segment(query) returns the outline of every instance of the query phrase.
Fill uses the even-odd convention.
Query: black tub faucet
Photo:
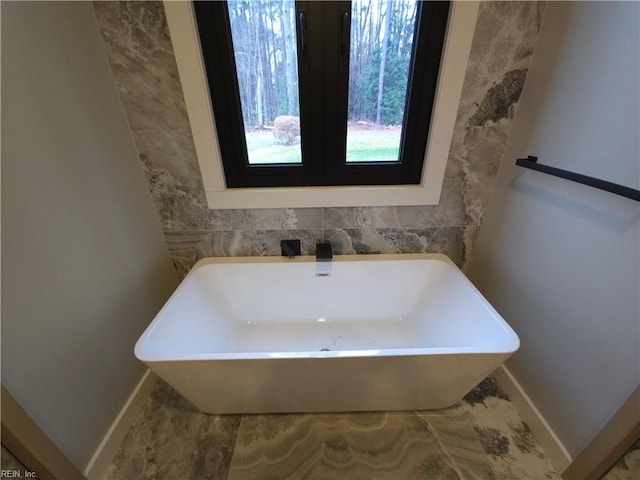
[[[301,255],[300,239],[296,239],[294,240],[281,240],[281,252],[283,256],[291,258]]]
[[[332,253],[332,248],[330,242],[325,242],[321,243],[316,243],[316,260],[321,261],[330,262],[333,256]]]

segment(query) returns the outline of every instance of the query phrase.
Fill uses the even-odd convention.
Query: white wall
[[[132,355],[135,341],[176,286],[176,279],[153,204],[113,82],[90,2],[2,2],[2,382],[32,417],[79,469],[83,469],[145,369]]]
[[[468,275],[520,335],[522,347],[507,365],[573,457],[580,452],[610,418],[640,381],[640,209],[638,202],[515,166],[515,158],[538,155],[539,162],[620,183],[636,189],[640,188],[639,110],[640,2],[548,2],[537,48],[499,174],[495,193],[489,205]]]

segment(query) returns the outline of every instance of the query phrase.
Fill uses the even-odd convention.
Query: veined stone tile
[[[206,201],[203,184],[194,144],[190,132],[184,132],[173,130],[145,130],[137,129],[132,132],[137,149],[142,161],[150,170],[165,171],[170,172],[172,187],[177,186],[190,191],[204,205]],[[152,189],[157,184],[150,182]]]
[[[356,213],[357,207],[327,207],[323,209],[323,228],[328,229],[345,228],[343,229],[356,228]]]
[[[467,127],[461,126],[455,126],[453,134],[444,176],[445,182],[454,183],[461,183],[465,181],[464,173],[462,169],[464,149],[463,142]]]
[[[334,255],[351,255],[365,252],[356,252],[353,243],[351,235],[350,236],[351,229],[333,229],[327,228],[323,230],[322,240],[332,243],[331,244]]]
[[[210,415],[199,412],[169,386],[160,381],[133,425],[110,466],[105,480],[155,479],[160,480],[233,479],[250,480],[288,479],[383,480],[413,479],[490,480],[541,479],[559,480],[530,431],[526,427],[496,381],[490,376],[470,392],[463,401],[449,408],[432,411],[246,415]],[[627,467],[634,462],[637,456],[628,456]],[[633,477],[607,477],[607,480],[620,480]]]
[[[415,229],[437,227],[454,227],[463,226],[469,223],[466,207],[464,202],[463,191],[464,186],[461,182],[445,180],[443,184],[439,205],[412,206],[396,207],[396,215],[400,227]]]
[[[485,94],[481,102],[478,104],[474,114],[469,118],[468,123],[471,126],[480,126],[510,123],[515,116],[516,107],[520,97],[528,71],[527,69],[515,69],[506,73],[499,83],[494,83]]]
[[[456,124],[474,126],[501,124],[510,124],[535,47],[544,9],[544,2],[510,2],[490,1],[481,3],[468,64]]]
[[[464,230],[463,239],[464,249],[465,255],[461,268],[464,272],[472,261],[475,250],[475,245],[477,241],[479,234],[480,230],[480,226],[476,224],[472,224],[466,226]]]
[[[180,280],[186,275],[199,259],[210,257],[281,256],[280,240],[287,239],[301,239],[301,255],[315,255],[315,245],[322,237],[321,231],[295,230],[275,230],[271,231],[237,230],[220,232],[210,231],[195,231],[165,232],[168,247]]]
[[[496,478],[487,460],[486,455],[474,431],[470,413],[458,403],[455,407],[447,409],[430,411],[418,411],[418,415],[433,432],[437,438],[443,450],[455,467],[460,477],[466,480],[492,480]]]
[[[335,254],[414,253],[443,253],[450,257],[458,266],[463,265],[464,255],[462,237],[464,233],[464,227],[435,227],[437,228],[411,229],[338,229],[325,231],[325,237],[333,244]]]
[[[414,232],[402,229],[359,229],[349,232],[353,240],[354,247],[357,253],[416,253],[425,252],[429,246],[433,247],[432,243],[427,235],[432,232]]]
[[[226,214],[222,211],[215,213],[208,209],[192,140],[190,135],[179,132],[165,131],[133,131],[142,166],[164,230],[208,230],[215,218]]]
[[[322,238],[322,232],[319,230],[271,230],[267,231],[251,230],[239,230],[223,232],[223,248],[224,256],[281,256],[281,252],[280,241],[286,239],[299,239],[301,242],[301,255],[314,255],[316,249],[315,245]]]
[[[480,225],[483,219],[485,208],[488,202],[508,137],[509,128],[502,126],[495,127],[467,128],[462,143],[462,151],[460,155],[461,167],[464,177],[462,189],[465,210],[471,222]],[[515,161],[515,159],[506,159],[505,161]]]
[[[2,445],[1,448],[1,455],[0,453],[1,464],[0,466],[2,471],[9,471],[16,472],[15,475],[21,475],[14,478],[27,478],[27,472],[31,473],[15,456]],[[5,476],[3,473],[3,477]]]
[[[197,231],[165,232],[167,243],[178,275],[181,280],[199,259],[209,257],[281,256],[280,239],[301,239],[301,255],[315,255],[316,243],[323,241],[331,242],[334,255],[386,253],[444,253],[461,268],[465,261],[465,239],[470,227],[442,227],[425,229],[335,229],[323,230],[274,230],[266,231],[244,230],[221,232]],[[471,227],[474,232],[477,228]]]
[[[522,478],[560,480],[560,476],[556,472],[529,428],[521,419],[516,409],[494,379],[490,377],[469,393],[465,398],[463,405],[470,413],[474,429],[481,445],[487,455],[488,461],[497,479],[517,479]]]
[[[199,259],[206,257],[214,257],[223,256],[222,235],[217,232],[211,232],[207,231],[201,232],[184,231],[182,232],[165,232],[165,237],[167,244],[179,281],[183,279]]]
[[[506,126],[488,126],[484,127],[459,127],[455,129],[445,174],[445,181],[464,183],[468,180],[469,173],[479,169],[483,169],[486,164],[495,165],[497,169],[504,150],[510,129]]]
[[[193,267],[197,261],[197,259],[195,256],[170,254],[178,280],[180,282],[183,280]]]
[[[322,228],[322,208],[293,208],[277,209],[248,209],[244,210],[245,220],[243,225],[236,225],[235,229],[268,230],[286,230],[309,229],[318,229]]]
[[[222,235],[217,232],[205,231],[170,231],[165,233],[168,248],[171,254],[190,256],[193,255],[199,258],[214,256],[223,256],[222,241]]]
[[[465,260],[464,242],[468,227],[438,227],[423,229],[342,229],[312,230],[239,230],[222,232],[194,231],[165,232],[168,247],[181,279],[200,258],[208,257],[281,256],[280,239],[300,239],[302,255],[315,255],[316,243],[323,241],[331,242],[334,255],[388,253],[444,253],[461,267]]]
[[[466,216],[464,224],[469,225],[474,224],[478,226],[482,224],[485,209],[489,200],[508,137],[510,127],[504,126],[491,126],[489,127],[458,127],[455,131],[450,155],[445,176],[445,185],[452,183],[457,179],[460,190],[459,194],[462,198],[463,208]],[[475,242],[469,242],[464,245],[467,252],[471,252]],[[515,159],[506,159],[506,161],[515,161]]]
[[[466,213],[462,195],[463,185],[459,182],[445,180],[438,205],[413,206],[363,207],[324,208],[324,228],[329,229],[416,228],[423,228],[445,226],[463,226],[466,222]]]
[[[412,412],[388,413],[277,415],[243,416],[229,473],[229,480],[304,479],[400,479],[459,479],[460,477],[432,431]]]
[[[476,405],[481,404],[486,407],[485,401],[491,398],[495,398],[509,401],[508,397],[499,384],[493,377],[487,377],[487,378],[474,387],[464,398],[464,402],[468,404],[472,407]]]
[[[640,441],[638,441],[602,478],[602,480],[637,480],[640,476]]]
[[[116,84],[132,130],[141,129],[175,129],[186,132],[191,130],[184,102],[182,90],[162,2],[125,2],[95,1],[94,8]]]
[[[445,253],[457,263],[462,264],[464,252],[456,247],[461,244],[465,227],[443,227],[423,229],[335,229],[321,230],[239,230],[220,232],[166,232],[170,251],[179,256],[189,256],[195,254],[197,259],[209,256],[281,256],[280,239],[300,239],[302,255],[315,255],[315,244],[323,240],[331,242],[334,254],[409,253]]]
[[[295,208],[291,209],[295,214],[296,221],[295,224],[295,228],[300,230],[311,229],[323,229],[323,208]]]
[[[164,382],[159,381],[140,414],[128,433],[108,470],[105,480],[166,479],[198,479],[202,478],[225,479],[227,475],[241,416],[231,415],[218,416],[202,414]]]
[[[395,207],[382,206],[380,207],[355,207],[355,220],[356,228],[399,228],[400,226]]]

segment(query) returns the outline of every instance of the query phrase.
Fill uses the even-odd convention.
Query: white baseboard
[[[502,365],[491,375],[496,379],[517,409],[521,417],[527,424],[544,450],[557,472],[563,472],[572,461],[571,457],[566,449],[524,390],[510,372],[506,366]]]
[[[139,413],[157,381],[157,377],[149,370],[147,370],[132,392],[130,396],[119,413],[111,426],[85,469],[84,474],[88,480],[101,480],[104,476],[109,465],[127,433]]]

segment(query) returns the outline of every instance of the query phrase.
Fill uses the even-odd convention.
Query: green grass
[[[347,162],[397,161],[399,154],[400,130],[378,130],[362,132],[352,132],[347,135]]]
[[[293,163],[301,163],[301,149],[299,144],[294,146],[276,145],[262,148],[251,151],[249,151],[249,164]]]
[[[381,129],[378,130],[350,132],[347,137],[347,162],[359,162],[396,161],[399,153],[400,129]],[[246,132],[250,164],[296,163],[300,163],[300,145],[287,146],[279,144],[270,131]]]

